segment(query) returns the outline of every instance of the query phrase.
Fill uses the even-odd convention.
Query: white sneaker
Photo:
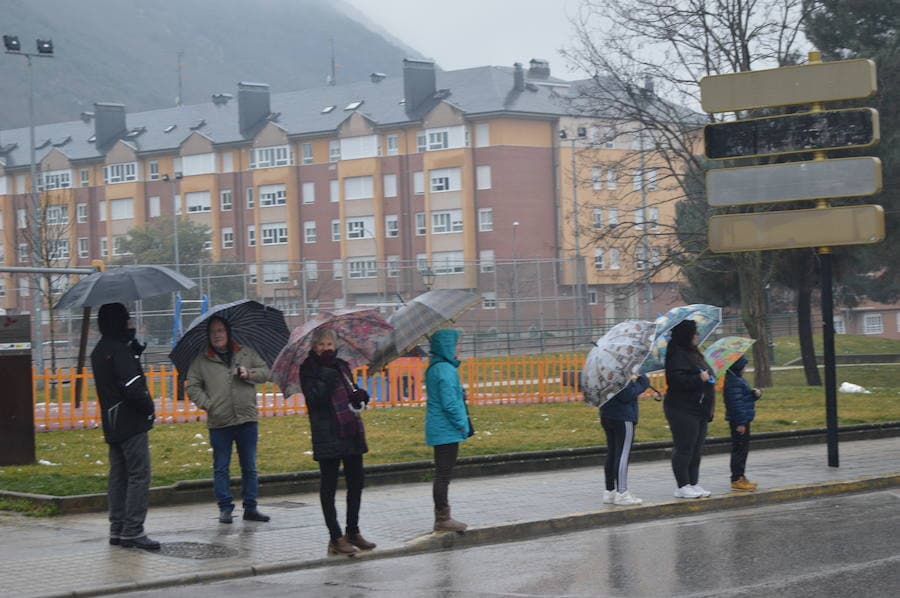
[[[699,498],[703,496],[703,494],[697,491],[693,486],[689,485],[685,485],[675,490],[674,495],[677,498],[686,498],[690,499]]]
[[[620,506],[626,506],[639,505],[643,503],[642,499],[639,498],[633,495],[630,491],[626,490],[625,492],[621,493],[616,493],[614,500],[614,504]]]
[[[614,504],[615,498],[617,493],[614,491],[604,490],[603,497],[603,504]]]
[[[698,484],[692,486],[695,491],[700,493],[701,497],[707,497],[711,496],[711,492],[705,489]]]

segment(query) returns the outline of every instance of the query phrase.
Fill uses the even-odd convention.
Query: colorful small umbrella
[[[375,308],[346,308],[332,312],[322,311],[314,318],[293,330],[288,341],[276,359],[271,371],[271,379],[281,388],[284,395],[288,396],[301,392],[299,373],[300,366],[307,357],[312,347],[313,332],[323,327],[333,330],[338,338],[338,356],[348,362],[351,368],[356,368],[371,361],[377,349],[378,341],[382,340],[392,332],[393,328]]]
[[[704,355],[708,364],[713,368],[714,374],[717,379],[724,375],[725,371],[735,362],[755,343],[755,339],[732,336],[728,336],[717,340],[704,351]]]
[[[655,330],[654,324],[648,321],[630,320],[619,323],[596,342],[594,347],[587,356],[584,368],[583,390],[585,402],[591,405],[600,406],[613,397],[629,383],[632,374],[637,373],[639,367],[648,355]]]
[[[642,373],[660,370],[664,369],[666,348],[671,335],[671,329],[681,322],[688,319],[693,320],[697,323],[697,330],[700,337],[700,343],[704,342],[721,322],[722,318],[722,311],[720,307],[704,304],[691,304],[691,305],[675,307],[656,319],[656,331],[650,353],[647,359],[641,367]]]
[[[175,365],[181,376],[186,376],[189,368],[193,361],[208,344],[207,323],[212,316],[219,316],[230,324],[232,340],[240,345],[248,346],[257,352],[270,367],[288,339],[289,331],[281,310],[250,300],[240,300],[232,303],[216,305],[194,319],[183,336],[169,354],[169,358]]]

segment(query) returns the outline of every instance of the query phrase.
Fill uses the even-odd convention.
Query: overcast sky
[[[566,76],[570,71],[557,51],[568,44],[573,28],[569,20],[579,5],[579,0],[345,0],[395,36],[427,57],[433,58],[441,67],[448,70],[487,65],[511,66],[514,62],[521,62],[527,66],[529,59],[537,57],[549,60],[553,74]]]

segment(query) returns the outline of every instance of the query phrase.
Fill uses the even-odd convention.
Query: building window
[[[374,216],[366,216],[364,217],[350,218],[346,220],[347,239],[374,239],[374,234],[373,230],[374,226]]]
[[[302,202],[305,204],[311,204],[315,202],[315,182],[306,182],[302,184]]]
[[[288,240],[288,231],[286,223],[282,222],[270,223],[262,224],[261,229],[261,241],[262,245],[276,245],[287,244]]]
[[[108,165],[104,167],[104,180],[106,184],[112,184],[133,181],[137,180],[137,162],[130,162],[128,163],[120,163]]]
[[[611,168],[607,170],[606,183],[607,189],[613,190],[617,188],[617,174],[615,169]]]
[[[104,236],[100,238],[100,251],[101,257],[108,257],[108,238]]]
[[[254,192],[253,187],[248,187],[246,190],[246,209],[254,209],[255,205],[254,198]]]
[[[872,314],[864,314],[863,319],[863,333],[867,335],[872,335],[883,334],[884,330],[882,314],[878,313]]]
[[[55,170],[38,174],[38,191],[71,188],[71,170]]]
[[[339,242],[341,239],[341,223],[339,219],[332,219],[331,224],[331,240],[334,242]]]
[[[588,302],[590,305],[594,305],[598,304],[599,294],[596,289],[588,289]]]
[[[387,155],[397,155],[399,152],[399,140],[397,134],[392,134],[387,136],[386,140],[387,150]]]
[[[128,220],[133,219],[134,215],[133,210],[133,200],[130,198],[124,198],[122,199],[115,199],[109,200],[109,216],[110,220],[118,221],[119,220]]]
[[[385,236],[388,238],[395,238],[399,236],[399,220],[397,215],[385,215]]]
[[[25,297],[29,296],[30,292],[29,281],[27,277],[21,277],[19,280],[19,292],[20,296]]]
[[[340,159],[347,160],[375,157],[380,155],[379,138],[377,135],[368,135],[364,136],[360,136],[344,138],[340,140]]]
[[[45,216],[47,225],[64,225],[68,224],[68,207],[64,205],[54,205],[50,206],[47,206]]]
[[[421,153],[427,151],[427,136],[424,130],[416,133],[416,140],[417,152]]]
[[[480,208],[478,214],[479,232],[489,232],[493,231],[493,213],[492,208]]]
[[[302,164],[307,165],[313,163],[312,143],[301,143]]]
[[[304,243],[309,244],[315,243],[317,238],[316,229],[316,221],[304,221]]]
[[[339,140],[331,140],[329,143],[329,162],[338,162],[341,158],[341,148]]]
[[[16,209],[16,219],[17,223],[16,225],[18,229],[24,229],[28,227],[28,219],[27,210],[22,208]]]
[[[211,211],[211,200],[209,191],[202,191],[198,192],[189,192],[184,195],[188,213],[199,213]]]
[[[80,186],[83,187],[89,186],[90,180],[90,171],[88,168],[80,169]]]
[[[428,266],[428,258],[427,254],[416,254],[416,271],[420,272],[424,271]]]
[[[601,167],[592,167],[592,190],[600,190],[603,188],[602,171]]]
[[[343,278],[343,262],[340,258],[332,261],[332,278],[335,280],[339,280]]]
[[[373,180],[373,176],[361,176],[359,177],[349,177],[344,179],[344,196],[345,200],[369,199],[374,197]]]
[[[833,322],[835,334],[846,334],[845,322],[842,317],[839,316],[834,318]]]
[[[618,208],[607,208],[607,223],[609,227],[614,227],[618,225]]]
[[[233,206],[233,198],[231,189],[220,190],[220,207],[221,211],[231,211]]]
[[[387,278],[395,278],[399,276],[400,270],[400,256],[394,255],[387,256],[386,267]]]
[[[292,154],[288,145],[274,146],[251,149],[250,156],[250,169],[257,169],[289,165],[293,163]]]
[[[317,261],[313,260],[304,260],[303,265],[304,273],[306,280],[318,280],[318,268]]]
[[[635,228],[639,230],[644,230],[643,221],[643,210],[639,208],[639,209],[634,210],[633,215],[633,219],[635,224]]]
[[[414,194],[419,195],[424,193],[424,173],[421,171],[417,171],[413,173],[413,178]]]
[[[384,174],[383,177],[383,195],[385,198],[397,196],[397,179],[396,174]]]
[[[481,190],[492,189],[492,183],[491,176],[492,174],[490,165],[484,165],[476,167],[476,183],[477,189]]]
[[[600,271],[604,270],[604,248],[594,248],[594,266],[595,270]]]
[[[592,226],[595,228],[599,228],[603,226],[603,222],[602,209],[600,208],[593,208],[592,213]]]
[[[78,258],[87,258],[89,255],[89,239],[86,237],[79,237],[78,240]]]
[[[200,154],[188,155],[181,157],[181,167],[175,170],[181,170],[184,176],[191,176],[216,173],[216,154],[211,152]]]
[[[286,188],[284,184],[275,184],[273,185],[264,185],[259,187],[259,202],[261,207],[270,207],[286,205]]]
[[[644,171],[644,180],[648,191],[656,190],[656,169],[647,169]],[[640,190],[642,185],[642,169],[634,169],[632,172],[632,189],[635,191]]]
[[[106,200],[98,200],[98,222],[105,222],[107,219],[106,204]]]
[[[449,148],[449,131],[445,129],[439,129],[437,130],[428,131],[428,150],[439,150]]]
[[[482,308],[486,310],[493,310],[497,308],[496,292],[482,292]]]
[[[432,269],[436,275],[446,275],[464,273],[464,256],[462,251],[452,251],[450,252],[432,252]]]
[[[230,173],[234,171],[233,162],[233,152],[224,152],[222,155],[222,173]]]
[[[655,247],[650,247],[650,266],[658,267],[661,263],[661,253],[659,248]]]
[[[155,218],[161,216],[161,205],[160,196],[151,196],[148,198],[149,210],[149,218]]]
[[[415,214],[416,230],[416,236],[424,236],[427,232],[427,228],[425,222],[425,212],[418,212]]]
[[[610,269],[620,269],[620,253],[619,249],[615,248],[611,248],[609,251],[609,259],[608,261]]]
[[[223,227],[221,230],[221,245],[223,249],[229,249],[234,247],[234,235],[232,227]]]
[[[28,243],[19,243],[16,253],[16,257],[21,265],[28,261],[28,259],[31,255],[31,251],[29,251],[28,247]]]
[[[339,202],[340,198],[340,190],[339,181],[335,179],[329,181],[329,198],[330,202]]]
[[[253,285],[257,284],[257,264],[248,264],[248,270],[247,277],[248,283]]]
[[[475,147],[485,147],[490,145],[490,128],[488,123],[480,123],[475,125]]]
[[[654,207],[652,208],[648,208],[648,216],[649,228],[653,229],[657,228],[659,224],[659,209]]]
[[[377,266],[374,256],[353,258],[348,260],[348,276],[350,279],[373,278],[377,277]]]
[[[458,191],[461,189],[461,168],[448,168],[429,171],[430,181],[430,188],[431,192]]]
[[[248,225],[247,230],[247,239],[248,247],[256,247],[256,230],[255,225]]]
[[[479,256],[480,272],[485,273],[490,273],[495,271],[495,255],[493,250],[481,250]]]
[[[160,178],[159,169],[159,165],[157,160],[150,160],[148,164],[149,180],[157,180]]]
[[[647,269],[647,252],[645,246],[640,246],[635,249],[635,269],[641,271]]]
[[[121,256],[128,255],[131,254],[124,249],[123,244],[127,239],[127,235],[119,235],[113,237],[112,250],[112,254],[115,256]]]
[[[289,265],[285,262],[271,262],[263,264],[263,284],[274,284],[288,282],[289,280]]]
[[[451,210],[435,211],[431,213],[432,219],[432,233],[435,234],[462,232],[463,228],[462,213],[462,209],[457,210]]]

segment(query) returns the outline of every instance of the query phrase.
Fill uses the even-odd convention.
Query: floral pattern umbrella
[[[301,392],[299,373],[300,366],[307,357],[312,347],[313,332],[324,327],[334,331],[338,339],[338,356],[348,362],[352,369],[370,362],[375,354],[379,341],[383,341],[394,329],[375,308],[350,308],[332,311],[321,311],[312,319],[294,329],[288,341],[276,359],[271,371],[271,379],[281,388],[284,395],[288,396]]]
[[[654,324],[648,321],[630,320],[619,323],[595,343],[595,347],[588,354],[584,368],[583,390],[585,403],[595,406],[601,406],[625,387],[649,353],[655,330]]]
[[[735,362],[755,343],[755,339],[743,337],[730,336],[718,339],[704,351],[704,355],[708,364],[712,367],[714,374],[717,379],[724,375],[725,371]]]
[[[661,370],[665,368],[665,357],[667,345],[671,337],[671,329],[684,320],[690,319],[696,322],[701,344],[707,339],[721,322],[722,318],[722,311],[720,307],[704,304],[691,304],[691,305],[675,307],[656,319],[656,331],[650,354],[640,369],[642,373]]]

